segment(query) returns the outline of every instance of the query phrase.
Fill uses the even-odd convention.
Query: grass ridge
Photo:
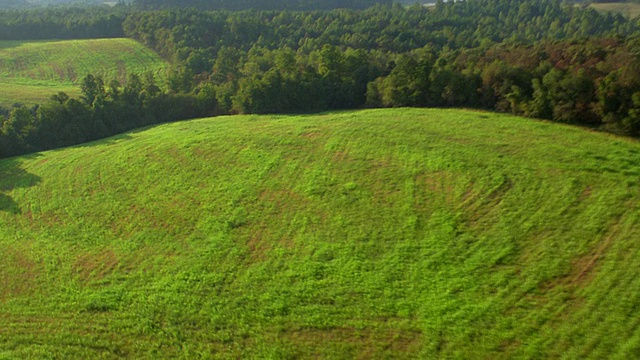
[[[83,145],[0,161],[0,247],[6,250],[0,268],[0,356],[12,357],[243,358],[543,358],[563,356],[571,358],[631,357],[640,350],[639,307],[640,265],[638,181],[640,145],[638,141],[561,125],[500,114],[452,109],[380,109],[304,115],[230,116],[166,124]]]
[[[124,84],[129,74],[141,75],[148,72],[153,73],[159,83],[164,81],[168,64],[151,50],[133,40],[132,39],[114,39],[63,40],[49,41],[0,41],[0,82],[3,86],[3,94],[0,98],[0,104],[10,105],[14,102],[34,103],[44,101],[57,92],[63,91],[75,96],[80,92],[78,85],[80,80],[89,73],[102,76],[106,80],[115,79]]]

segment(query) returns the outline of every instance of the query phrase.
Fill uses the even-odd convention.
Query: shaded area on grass
[[[21,161],[16,158],[2,160],[0,163],[0,210],[17,214],[21,213],[20,206],[6,193],[17,188],[25,188],[33,186],[41,182],[41,178],[38,176],[30,173],[20,167]],[[28,156],[27,158],[33,158],[41,155],[33,154],[35,155]]]
[[[17,203],[9,196],[0,193],[0,211],[5,211],[17,214],[21,213],[21,212]]]
[[[105,139],[101,139],[89,142],[76,145],[74,147],[78,148],[91,147],[97,146],[112,145],[124,141],[132,139],[131,133],[145,131],[138,129],[138,130],[134,130],[127,133],[113,136]],[[147,130],[147,127],[143,128]]]

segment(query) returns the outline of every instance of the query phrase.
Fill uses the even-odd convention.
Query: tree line
[[[82,94],[79,99],[71,98],[63,92],[53,95],[48,102],[31,107],[17,106],[7,111],[0,132],[0,157],[7,157],[83,143],[121,133],[132,129],[149,125],[210,115],[205,111],[210,108],[203,92],[201,97],[190,95],[164,92],[156,84],[152,74],[148,73],[142,78],[135,74],[130,75],[126,86],[122,86],[115,79],[106,84],[100,76],[87,75],[81,82]]]
[[[216,97],[216,113],[265,113],[292,112],[369,107],[466,107],[486,109],[598,128],[634,136],[640,135],[640,38],[612,38],[585,38],[568,41],[547,40],[531,45],[501,43],[484,48],[438,50],[429,45],[404,53],[392,54],[348,48],[342,52],[338,47],[327,45],[308,54],[288,48],[269,50],[257,46],[245,52],[232,48],[222,48],[209,73],[200,74],[192,91],[189,83],[181,84],[180,89],[196,94],[203,88]]]
[[[403,52],[429,44],[453,48],[471,47],[508,40],[529,43],[544,39],[564,39],[581,36],[629,35],[638,30],[638,21],[630,20],[618,14],[600,14],[593,10],[557,0],[469,0],[453,2],[437,1],[434,7],[415,6],[407,7],[382,1],[370,1],[365,9],[301,10],[284,10],[204,11],[192,9],[146,10],[139,6],[120,3],[114,7],[98,6],[64,6],[29,9],[0,9],[0,40],[18,40],[84,38],[132,37],[160,50],[188,51],[201,50],[214,59],[216,50],[223,46],[232,46],[247,49],[255,45],[277,48],[282,46],[316,48],[326,44],[335,46]],[[246,4],[242,0],[233,4]]]
[[[234,11],[250,9],[259,10],[327,10],[339,8],[362,9],[369,7],[377,3],[389,3],[392,1],[384,0],[244,0],[242,1],[234,0],[135,0],[132,2],[137,6],[144,9],[173,8],[195,8],[201,10],[230,10]]]
[[[152,76],[132,76],[124,85],[89,75],[82,81],[83,97],[71,100],[66,94],[56,94],[49,102],[30,108],[18,106],[5,110],[0,133],[0,156],[9,156],[89,141],[145,125],[216,114],[300,112],[369,107],[421,106],[481,108],[593,127],[635,136],[640,135],[640,43],[637,22],[618,15],[603,15],[592,10],[553,0],[468,0],[460,2],[438,2],[432,9],[421,6],[377,5],[363,10],[299,11],[199,11],[191,9],[140,11],[124,6],[118,10],[77,10],[79,15],[67,17],[65,28],[80,31],[80,24],[95,24],[108,18],[114,23],[108,27],[96,26],[91,36],[108,35],[114,29],[152,48],[172,63],[172,70],[164,84],[156,84]],[[27,25],[37,18],[61,21],[59,17],[30,13],[0,13],[0,27],[35,29],[44,33],[46,28]]]
[[[34,107],[17,106],[7,112],[0,131],[0,156],[11,156],[91,141],[147,125],[219,114],[238,113],[285,113],[368,107],[424,106],[481,108],[567,123],[595,127],[622,134],[640,136],[640,39],[598,38],[567,41],[547,41],[533,45],[499,44],[483,49],[436,50],[428,46],[405,53],[392,55],[356,49],[341,50],[328,44],[308,55],[288,48],[271,50],[255,47],[246,52],[231,48],[222,48],[209,74],[200,74],[196,86],[191,76],[185,76],[182,84],[174,78],[162,90],[149,73],[142,78],[132,74],[124,87],[114,80],[106,84],[102,78],[89,75],[82,80],[82,97],[74,99],[61,92],[45,103]]]
[[[164,57],[183,65],[194,74],[209,70],[221,47],[230,47],[246,51],[255,46],[272,50],[286,47],[306,53],[331,45],[344,49],[348,48],[397,53],[406,52],[429,45],[437,49],[447,48],[454,49],[484,47],[504,41],[531,44],[543,40],[558,40],[591,36],[628,36],[638,31],[638,23],[627,19],[620,15],[600,14],[594,10],[565,4],[557,0],[470,0],[458,2],[437,2],[435,7],[390,5],[378,5],[362,10],[304,11],[279,11],[205,12],[187,9],[137,12],[130,14],[123,23],[125,35],[137,40],[159,52]]]
[[[32,40],[65,39],[117,38],[125,36],[122,25],[127,16],[131,13],[132,9],[124,4],[111,8],[100,6],[55,6],[44,8],[14,9],[6,9],[0,10],[0,40]]]
[[[637,105],[640,98],[638,76],[638,23],[618,15],[600,14],[593,10],[551,0],[473,0],[460,2],[439,2],[431,9],[420,6],[378,5],[361,11],[341,10],[326,12],[233,12],[160,11],[131,14],[124,22],[125,34],[153,48],[176,65],[169,79],[169,88],[176,92],[198,93],[203,86],[216,95],[216,113],[268,113],[385,106],[460,106],[488,109],[576,124],[588,125],[630,135],[638,135]]]

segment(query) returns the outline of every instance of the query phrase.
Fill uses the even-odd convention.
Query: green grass
[[[31,104],[44,101],[60,90],[75,96],[81,93],[77,83],[88,74],[101,75],[105,80],[116,79],[122,83],[126,81],[127,76],[132,73],[140,75],[149,72],[153,73],[160,83],[164,80],[167,63],[149,49],[131,39],[97,39],[95,40],[39,41],[34,42],[0,41],[0,84],[2,91],[0,98],[0,105],[10,105],[16,102]]]
[[[640,144],[635,141],[567,126],[481,112],[454,110],[390,109],[293,116],[238,116],[196,120],[159,126],[76,147],[0,161],[0,358],[361,358],[578,359],[631,359],[640,352],[640,207],[639,202]]]
[[[0,79],[0,89],[3,89],[0,93],[0,106],[8,107],[16,103],[30,105],[41,103],[49,99],[53,95],[63,91],[72,97],[78,97],[82,94],[79,85],[69,84],[64,84],[46,83],[38,82],[34,84],[22,83],[17,83],[10,80],[12,79]]]
[[[593,3],[588,6],[600,12],[607,13],[615,13],[620,14],[629,18],[633,19],[637,18],[640,14],[640,4],[636,3],[620,2],[614,3]]]

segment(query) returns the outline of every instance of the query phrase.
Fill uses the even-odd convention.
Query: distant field
[[[13,82],[9,79],[0,79],[0,88],[4,89],[0,93],[0,106],[8,107],[16,103],[20,103],[29,105],[43,102],[50,98],[54,94],[60,92],[64,92],[73,97],[79,96],[81,92],[79,86],[74,84],[68,84],[44,83],[38,82],[29,84],[28,82],[24,84]]]
[[[0,359],[54,358],[69,359],[117,358],[330,359],[632,359],[640,353],[640,143],[632,140],[561,125],[496,114],[460,110],[387,109],[294,116],[240,116],[205,119],[163,125],[80,146],[0,161]]]
[[[30,42],[0,41],[0,85],[4,86],[0,99],[0,105],[9,105],[15,102],[33,103],[45,100],[58,91],[64,91],[73,94],[79,94],[77,83],[87,74],[102,75],[104,79],[116,79],[123,83],[130,73],[143,74],[151,71],[161,83],[164,79],[167,63],[149,49],[130,39],[98,39],[96,40],[46,41]]]
[[[640,4],[636,3],[593,3],[588,6],[600,12],[605,12],[618,13],[624,16],[631,18],[637,18],[640,14]]]

